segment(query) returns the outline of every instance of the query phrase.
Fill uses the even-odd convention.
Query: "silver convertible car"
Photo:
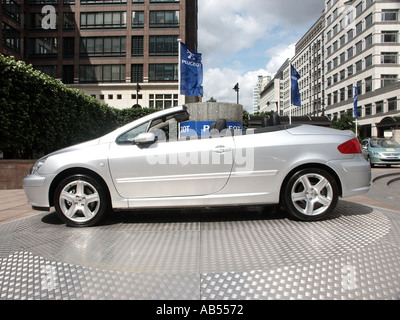
[[[296,220],[313,221],[326,218],[336,206],[339,197],[346,197],[366,193],[369,189],[371,174],[370,167],[363,157],[360,145],[353,133],[309,125],[273,125],[245,131],[226,128],[226,121],[218,121],[212,124],[208,135],[198,136],[196,132],[182,134],[182,129],[189,118],[187,107],[180,106],[151,114],[122,127],[100,138],[49,154],[36,162],[23,182],[28,201],[37,210],[49,210],[52,206],[62,221],[71,226],[90,226],[97,223],[111,210],[151,208],[281,204]]]

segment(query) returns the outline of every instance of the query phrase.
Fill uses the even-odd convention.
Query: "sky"
[[[203,102],[213,97],[219,102],[227,102],[236,103],[236,93],[233,88],[237,82],[240,88],[239,95],[240,102],[248,111],[252,112],[253,97],[253,88],[256,84],[259,75],[274,75],[279,68],[287,58],[293,58],[295,51],[295,45],[316,21],[320,17],[324,7],[324,0],[198,0],[198,52],[202,54],[202,59],[204,68],[203,85],[204,91]]]

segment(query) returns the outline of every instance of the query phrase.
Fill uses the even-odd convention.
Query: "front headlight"
[[[30,170],[30,174],[35,174],[37,172],[47,159],[47,157],[44,157],[36,161],[34,165],[32,166]]]
[[[380,157],[380,153],[373,151],[372,150],[372,154],[377,157]]]

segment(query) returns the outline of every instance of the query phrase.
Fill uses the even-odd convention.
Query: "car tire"
[[[292,218],[303,221],[316,221],[326,219],[333,210],[336,207],[339,195],[338,186],[336,181],[328,171],[317,168],[307,168],[299,171],[290,177],[285,186],[283,196],[284,206]]]
[[[86,227],[95,225],[105,216],[109,208],[110,201],[109,200],[108,194],[102,184],[92,177],[87,175],[76,174],[68,177],[61,181],[55,189],[54,202],[55,209],[58,216],[63,222],[70,226],[77,227]]]
[[[369,156],[367,159],[369,164],[371,168],[374,168],[375,166],[372,162],[371,158]]]

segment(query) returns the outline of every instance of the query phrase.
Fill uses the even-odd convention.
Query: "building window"
[[[396,74],[392,74],[390,75],[381,75],[381,87],[383,87],[388,86],[397,82],[397,80],[398,76]]]
[[[398,39],[398,32],[396,31],[382,31],[382,40],[380,40],[384,43],[397,43]]]
[[[66,84],[70,84],[74,83],[74,66],[72,65],[63,65],[62,68],[62,82]]]
[[[397,110],[397,98],[395,97],[393,98],[391,98],[387,100],[388,102],[388,111],[393,111]]]
[[[149,64],[149,81],[152,82],[174,82],[178,81],[178,64]]]
[[[372,104],[369,104],[365,105],[365,115],[367,116],[372,114]]]
[[[345,52],[343,52],[340,56],[340,62],[341,64],[345,62]]]
[[[363,10],[362,5],[362,1],[360,4],[356,6],[356,15],[357,17],[360,16]]]
[[[15,2],[16,1],[10,0],[3,0],[2,3],[2,5],[3,13],[7,16],[11,18],[17,22],[20,22],[21,16],[21,12],[20,5]]]
[[[358,41],[360,42],[356,43],[356,54],[357,54],[361,53],[362,49],[362,41]]]
[[[372,25],[373,21],[373,17],[372,19],[373,15],[372,14],[368,15],[365,19],[366,23],[366,28],[367,28]]]
[[[30,39],[29,42],[29,54],[31,57],[34,56],[56,56],[58,51],[58,38],[56,37],[50,37],[48,38],[40,38]]]
[[[358,72],[362,70],[362,60],[360,60],[356,62],[356,72]]]
[[[341,88],[343,89],[340,89],[340,101],[344,101],[345,99],[345,88]]]
[[[365,39],[365,47],[368,48],[371,46],[372,46],[373,40],[372,34],[368,35]]]
[[[173,107],[178,106],[178,95],[176,94],[150,94],[149,97],[149,108],[165,109]]]
[[[356,35],[357,35],[361,34],[362,30],[362,21],[356,25]]]
[[[398,53],[396,52],[382,52],[381,57],[381,63],[384,64],[395,64],[397,63],[397,59]]]
[[[351,59],[353,56],[353,47],[350,47],[347,51],[348,59]]]
[[[150,3],[179,3],[180,0],[150,0]]]
[[[158,35],[154,36],[150,36],[149,41],[149,54],[152,55],[178,55],[178,36],[172,35]]]
[[[58,0],[30,0],[30,4],[37,5],[41,5],[45,4],[56,5],[58,4]]]
[[[144,53],[144,37],[142,36],[132,36],[131,47],[131,55],[134,57],[142,57]]]
[[[399,10],[393,9],[389,9],[385,10],[386,9],[382,10],[382,21],[397,21],[398,19],[398,14]]]
[[[42,21],[45,16],[44,14],[38,13],[30,13],[29,16],[29,28],[33,30],[42,30]],[[57,28],[57,23],[58,19],[56,19],[56,30]]]
[[[150,11],[150,28],[170,28],[179,27],[179,11]]]
[[[352,76],[353,74],[353,69],[354,69],[353,65],[350,65],[347,69],[348,77]]]
[[[63,40],[63,58],[73,58],[74,56],[75,38],[73,37],[64,37]]]
[[[365,92],[368,93],[366,92],[371,92],[372,90],[372,77],[369,77],[365,79]]]
[[[354,29],[350,29],[352,30],[349,30],[347,34],[348,40],[349,41],[353,39],[354,35]]]
[[[132,14],[132,28],[143,28],[144,26],[144,22],[145,16],[144,11],[133,11]]]
[[[346,41],[346,37],[344,34],[340,39],[340,46],[343,47],[345,45]]]
[[[137,94],[131,94],[131,99],[134,100],[140,99],[139,100],[143,99],[143,95],[141,94],[135,95]]]
[[[361,80],[357,82],[358,92],[359,95],[362,95],[363,93],[363,85]]]
[[[80,65],[79,70],[79,81],[82,82],[125,82],[125,65]]]
[[[7,24],[3,22],[2,25],[2,41],[5,46],[11,49],[18,51],[20,50],[20,32]]]
[[[63,30],[74,30],[75,28],[75,14],[72,12],[64,12],[63,15]]]
[[[80,56],[123,56],[126,54],[126,37],[82,37],[80,40]]]
[[[365,66],[366,68],[372,65],[372,54],[370,55],[365,58]]]
[[[81,13],[80,20],[80,25],[82,29],[97,28],[126,28],[126,12],[114,11],[116,12],[87,12]]]
[[[37,65],[33,67],[36,68],[34,69],[41,71],[41,72],[46,74],[54,78],[57,78],[57,66],[55,65],[46,65],[48,66],[41,65]]]
[[[82,5],[91,4],[107,4],[114,3],[116,4],[125,3],[128,1],[126,0],[82,0],[80,1]]]
[[[340,71],[340,79],[341,81],[345,79],[345,73],[346,75],[345,69],[344,69]]]
[[[354,98],[353,97],[354,93],[353,90],[353,86],[352,84],[348,86],[347,89],[347,93],[348,99]]]
[[[143,83],[143,64],[132,64],[131,69],[131,82],[134,83]]]
[[[376,114],[383,113],[384,109],[383,107],[384,105],[383,101],[380,101],[376,102]]]

